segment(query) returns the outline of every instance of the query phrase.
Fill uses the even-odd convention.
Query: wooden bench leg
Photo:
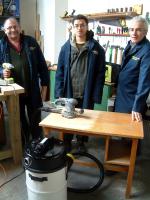
[[[138,141],[138,139],[131,139],[132,142],[131,147],[129,154],[130,155],[129,166],[120,166],[116,164],[113,164],[107,163],[108,158],[109,154],[110,138],[111,137],[107,137],[106,139],[105,150],[105,158],[104,158],[106,163],[105,164],[105,170],[120,171],[126,171],[128,172],[127,179],[126,192],[125,194],[126,198],[129,198],[130,196],[132,185],[133,178],[134,174],[135,165],[137,149]]]
[[[105,146],[105,152],[104,161],[107,161],[108,160],[108,156],[109,146],[110,137],[108,136],[106,137]]]
[[[22,161],[22,150],[21,135],[20,118],[19,101],[19,95],[11,95],[13,96],[8,96],[7,101],[7,105],[9,116],[9,128],[11,145],[12,153],[15,164],[20,164]]]
[[[129,198],[130,196],[132,184],[134,172],[135,167],[136,155],[137,151],[138,139],[132,139],[132,145],[131,150],[130,163],[128,171],[127,181],[126,192],[126,198]]]

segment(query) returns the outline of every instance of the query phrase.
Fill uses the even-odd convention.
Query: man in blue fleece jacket
[[[77,99],[78,103],[77,107],[85,109],[94,109],[94,103],[101,103],[102,96],[105,77],[105,54],[104,50],[100,45],[93,37],[93,32],[88,30],[88,19],[83,15],[78,15],[73,18],[72,24],[73,28],[72,37],[65,43],[61,49],[58,60],[58,67],[56,72],[55,93],[55,97],[58,98],[64,97],[69,98],[73,98]],[[71,146],[71,142],[73,136],[70,134],[65,134],[64,141],[66,146]],[[77,136],[77,140],[79,141],[79,146],[84,147],[84,141],[87,141],[87,137],[83,136]],[[67,149],[71,151],[71,147]]]
[[[38,125],[41,119],[41,114],[38,110],[42,105],[42,100],[45,100],[46,95],[46,91],[49,84],[49,76],[47,67],[45,59],[39,46],[35,39],[33,37],[21,34],[21,29],[19,24],[17,20],[13,17],[12,17],[5,20],[4,25],[4,29],[5,35],[0,41],[0,76],[4,78],[9,78],[10,76],[14,78],[14,82],[20,85],[25,88],[25,93],[20,95],[20,114],[22,133],[23,141],[28,142],[30,138],[30,133],[32,136],[32,140],[42,136],[42,129]],[[7,69],[3,69],[2,66],[3,63],[10,63],[15,67],[11,71]]]

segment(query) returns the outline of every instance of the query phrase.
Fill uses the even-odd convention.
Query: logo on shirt
[[[93,54],[98,55],[98,51],[94,50],[93,51],[92,50]]]
[[[33,46],[31,46],[29,47],[32,52],[33,50],[37,48]]]
[[[132,59],[136,61],[139,60],[141,59],[135,56],[132,56]]]

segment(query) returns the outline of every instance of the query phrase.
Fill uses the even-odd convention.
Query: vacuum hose
[[[90,154],[86,152],[82,152],[80,151],[66,154],[66,152],[63,145],[63,142],[59,140],[52,137],[48,138],[44,137],[46,138],[34,140],[30,143],[28,145],[25,150],[23,164],[25,168],[26,169],[30,171],[50,172],[50,170],[58,169],[65,166],[67,167],[66,174],[66,180],[68,177],[68,175],[71,170],[73,164],[75,159],[79,157],[80,158],[84,157],[85,158],[90,159],[92,163],[94,163],[98,170],[98,175],[95,175],[98,179],[97,183],[87,188],[83,189],[79,188],[67,187],[68,191],[74,192],[77,193],[87,193],[95,191],[102,183],[104,179],[104,169],[102,164],[97,158]]]
[[[104,169],[103,165],[97,158],[90,154],[85,152],[74,152],[76,153],[72,153],[72,155],[73,157],[78,156],[76,157],[81,156],[83,156],[91,159],[96,165],[99,170],[99,178],[97,183],[91,187],[86,189],[67,187],[68,191],[76,193],[89,193],[94,191],[103,183],[104,177]],[[72,162],[69,162],[68,173],[71,168],[72,163],[73,165],[73,160]],[[70,156],[69,154],[69,156],[67,155],[69,158]],[[68,159],[72,160],[70,158]]]

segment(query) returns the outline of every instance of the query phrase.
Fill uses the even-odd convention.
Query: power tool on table
[[[13,69],[15,67],[10,63],[3,63],[2,66],[4,69],[9,70]],[[5,84],[9,84],[14,83],[14,79],[11,77],[7,78],[4,78],[4,81],[7,83]]]
[[[47,104],[47,107],[44,107],[40,109],[43,111],[57,113],[63,114],[62,115],[63,117],[68,118],[74,118],[83,113],[84,111],[83,109],[79,109],[78,112],[75,108],[76,104],[77,106],[78,101],[76,99],[72,98],[58,98],[60,99],[56,99],[53,103]]]

